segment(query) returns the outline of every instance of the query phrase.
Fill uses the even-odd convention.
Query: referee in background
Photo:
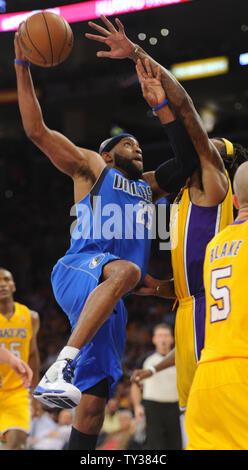
[[[159,372],[146,379],[143,384],[143,390],[135,383],[131,383],[131,398],[134,410],[135,417],[139,420],[146,419],[146,448],[150,450],[182,450],[182,437],[180,423],[180,415],[176,379],[176,368],[173,366]],[[171,327],[165,323],[157,325],[154,329],[152,340],[155,347],[155,351],[140,359],[137,364],[137,369],[149,369],[155,373],[154,367],[170,352],[174,344],[174,339]]]

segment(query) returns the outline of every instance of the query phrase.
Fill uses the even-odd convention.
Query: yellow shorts
[[[17,389],[6,391],[0,390],[0,433],[3,434],[8,430],[13,429],[19,429],[25,432],[29,432],[30,420],[30,414],[31,416],[30,407],[29,392],[23,387]]]
[[[190,392],[185,419],[186,432],[188,437],[188,441],[187,450],[248,450],[248,434],[247,430],[248,422],[248,359],[244,358],[232,358],[224,360],[199,364]]]
[[[175,335],[175,359],[177,374],[177,386],[179,398],[179,404],[181,409],[186,409],[188,398],[190,390],[196,370],[201,351],[204,345],[205,327],[205,295],[197,295],[199,296],[186,298],[179,300],[179,306],[176,314]]]

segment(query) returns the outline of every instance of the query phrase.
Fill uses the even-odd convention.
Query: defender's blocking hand
[[[106,27],[106,28],[99,25],[93,22],[92,21],[88,22],[89,26],[98,31],[102,35],[98,35],[87,33],[84,35],[88,38],[96,41],[101,42],[109,46],[110,51],[97,51],[97,57],[106,57],[116,59],[121,59],[128,58],[135,49],[136,45],[126,36],[124,27],[120,20],[117,17],[115,20],[117,27],[116,29],[113,25],[105,16],[101,15],[101,19]]]

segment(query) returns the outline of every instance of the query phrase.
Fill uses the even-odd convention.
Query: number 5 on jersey
[[[212,270],[211,273],[211,294],[212,298],[217,302],[210,306],[210,323],[226,320],[231,310],[231,293],[229,287],[225,285],[219,286],[219,282],[224,280],[230,278],[232,274],[232,266],[230,265],[225,267]],[[222,303],[222,307],[220,308],[218,303],[220,300]]]

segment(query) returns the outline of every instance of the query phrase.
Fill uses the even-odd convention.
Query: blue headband
[[[121,140],[126,137],[130,137],[135,139],[136,141],[136,138],[132,135],[128,133],[123,133],[121,134],[120,134],[110,139],[112,140],[107,141],[106,145],[103,147],[99,153],[101,154],[104,152],[108,152]]]

